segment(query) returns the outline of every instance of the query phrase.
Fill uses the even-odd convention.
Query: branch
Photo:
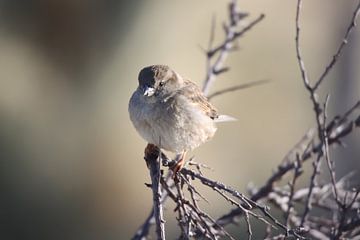
[[[292,235],[300,239],[304,239],[296,230],[290,229],[283,224],[270,214],[269,207],[260,204],[254,201],[247,197],[243,194],[228,186],[220,182],[212,180],[201,175],[189,169],[184,168],[180,171],[185,177],[190,176],[191,178],[200,180],[203,184],[215,190],[228,201],[237,206],[237,210],[245,214],[247,223],[249,224],[248,219],[249,215],[254,217],[268,225],[270,225],[274,227],[278,227],[284,231],[288,234]],[[241,200],[241,204],[235,202],[235,201],[228,197],[220,191],[224,191]],[[250,210],[254,208],[259,210],[264,214],[262,216]],[[215,222],[215,226],[221,227],[223,226],[219,220]],[[248,232],[252,234],[251,228],[248,228]],[[265,217],[269,219],[272,223],[265,219]]]
[[[165,227],[164,223],[165,223],[163,216],[163,210],[161,198],[162,196],[162,191],[160,183],[161,172],[160,171],[160,167],[161,151],[153,145],[149,144],[148,145],[145,151],[145,159],[150,171],[151,179],[152,182],[151,186],[153,194],[153,211],[155,219],[156,225],[157,240],[165,240]]]
[[[328,74],[330,71],[334,66],[341,55],[343,50],[345,46],[348,42],[348,40],[352,31],[355,27],[356,25],[356,21],[360,11],[360,0],[354,12],[350,23],[348,27],[341,43],[336,52],[333,56],[331,61],[330,62],[326,67],[324,71],[315,84],[313,88],[315,90],[317,89]]]
[[[294,169],[297,165],[293,159],[292,153],[297,152],[294,148],[299,148],[299,145],[308,145],[305,147],[301,147],[303,150],[299,154],[301,163],[303,163],[310,159],[313,155],[318,154],[323,147],[321,143],[314,145],[305,143],[311,139],[312,135],[311,131],[304,136],[303,136],[300,142],[292,149],[286,155],[281,163],[273,173],[268,179],[263,186],[258,189],[253,189],[251,195],[251,200],[256,202],[269,196],[269,194],[273,191],[275,183],[279,181],[288,173]],[[330,146],[340,142],[346,136],[352,132],[356,128],[360,128],[360,116],[355,117],[355,120],[348,119],[351,113],[352,113],[360,106],[358,102],[352,107],[351,106],[351,111],[347,111],[343,116],[340,117],[338,116],[334,118],[344,120],[340,122],[333,120],[329,123],[326,129],[327,129],[329,138],[328,142]],[[241,216],[242,212],[238,209],[234,209],[229,212],[218,218],[217,223],[222,226],[224,226],[233,223],[235,218]]]
[[[213,18],[211,29],[210,39],[208,49],[206,54],[207,60],[206,58],[207,63],[206,78],[205,78],[202,90],[205,95],[208,95],[211,86],[215,80],[218,75],[230,69],[223,66],[228,55],[232,49],[234,42],[250,30],[261,21],[262,21],[266,15],[262,14],[257,18],[244,27],[239,31],[237,29],[240,25],[241,20],[247,17],[248,14],[239,11],[237,5],[237,0],[233,0],[229,5],[229,23],[224,25],[225,33],[226,33],[224,41],[216,47],[211,47],[214,41],[215,35],[215,18]],[[213,57],[218,53],[217,57],[213,61]]]
[[[352,29],[354,28],[356,19],[360,8],[360,0],[353,15],[352,20],[345,34],[344,39],[342,43],[338,49],[329,65],[325,69],[324,73],[320,76],[319,80],[315,83],[314,87],[311,86],[307,75],[304,63],[302,59],[300,47],[300,12],[302,0],[298,0],[297,4],[295,26],[296,24],[296,32],[295,41],[297,57],[298,62],[303,82],[306,89],[309,92],[316,118],[317,127],[318,131],[318,137],[322,146],[314,163],[314,170],[311,178],[309,190],[304,212],[301,221],[301,226],[303,226],[305,222],[309,212],[311,210],[312,194],[313,187],[316,185],[316,180],[320,169],[322,156],[326,156],[325,157],[328,167],[333,185],[333,191],[336,201],[339,202],[337,194],[335,175],[335,170],[333,169],[333,165],[330,159],[329,154],[328,144],[329,140],[325,124],[326,120],[326,109],[328,98],[325,100],[324,107],[322,108],[318,99],[317,95],[316,90],[328,73],[334,66],[344,47],[350,34]],[[338,204],[340,208],[340,203],[338,203]]]
[[[292,180],[289,184],[290,189],[290,193],[287,206],[287,210],[283,212],[285,212],[285,222],[287,227],[289,227],[289,218],[294,205],[293,199],[295,190],[295,185],[298,178],[299,178],[303,171],[302,166],[299,155],[297,153],[296,158],[296,164],[294,168],[294,175]]]
[[[208,100],[210,100],[215,97],[226,93],[235,91],[248,88],[255,86],[264,84],[269,82],[269,80],[260,80],[252,82],[251,82],[238,85],[223,89],[220,90],[213,93],[209,95],[208,96]]]
[[[132,240],[145,240],[149,233],[150,227],[155,223],[154,212],[154,208],[152,208],[150,213],[141,226],[136,232],[134,236],[133,235]]]
[[[132,240],[145,240],[149,233],[151,226],[155,224],[154,208],[152,208],[148,216],[145,220],[143,224],[139,227],[135,234],[132,238]],[[162,197],[161,202],[163,205],[166,200],[167,200],[168,196],[166,191],[164,191],[162,193]],[[166,184],[170,184],[169,181],[171,176],[170,171],[165,178],[165,180],[164,180],[163,176],[160,180],[165,181],[166,181]],[[151,183],[149,187],[152,187]]]
[[[169,160],[159,149],[152,147],[146,149],[145,156],[150,172],[152,182],[151,186],[153,193],[153,209],[148,217],[133,239],[142,240],[147,238],[151,225],[156,224],[157,239],[165,239],[165,229],[162,208],[166,199],[173,201],[176,206],[174,210],[178,215],[177,219],[181,232],[180,239],[190,239],[194,238],[217,239],[226,235],[229,239],[234,239],[225,228],[228,224],[236,222],[239,216],[243,216],[247,226],[248,240],[253,237],[253,227],[250,221],[252,217],[267,225],[267,239],[283,239],[290,235],[298,239],[304,239],[305,234],[314,238],[323,239],[330,236],[336,239],[347,236],[355,236],[359,228],[359,220],[356,210],[360,207],[359,191],[353,193],[345,189],[345,180],[341,179],[336,183],[335,168],[329,156],[329,147],[335,144],[341,144],[343,138],[360,126],[360,116],[354,116],[354,112],[360,107],[360,101],[356,102],[352,107],[341,116],[337,116],[327,123],[326,107],[328,102],[328,97],[323,105],[319,100],[316,90],[336,63],[344,48],[354,27],[359,14],[360,2],[357,6],[343,40],[329,64],[313,87],[310,83],[302,56],[300,44],[300,12],[302,0],[298,0],[296,10],[296,32],[295,37],[296,55],[303,83],[310,96],[316,119],[317,136],[314,137],[313,131],[309,131],[290,151],[262,187],[258,189],[251,189],[250,198],[235,189],[221,182],[207,178],[202,172],[203,165],[190,160],[173,179],[163,177],[160,168],[161,163],[165,168],[171,166],[175,160]],[[217,76],[229,70],[224,64],[229,53],[234,49],[234,43],[249,30],[263,19],[263,14],[242,28],[240,22],[249,15],[237,10],[237,0],[231,0],[229,7],[229,16],[228,23],[224,24],[225,40],[216,47],[212,47],[215,37],[215,17],[213,17],[210,38],[207,52],[207,73],[203,88],[204,93],[210,99],[219,95],[267,82],[266,80],[238,85],[220,90],[208,95],[211,86]],[[228,202],[237,207],[228,213],[216,220],[200,208],[199,201],[208,201],[193,184],[192,181],[199,181],[203,185],[212,189]],[[302,172],[302,164],[316,155],[313,165],[313,173],[311,177],[309,187],[295,191],[295,185]],[[319,173],[322,158],[326,160],[331,177],[331,183],[320,187],[316,179]],[[274,217],[267,206],[262,204],[263,199],[273,204],[284,213],[285,223]],[[317,217],[309,214],[312,208],[334,214],[331,219]],[[294,170],[293,177],[290,183],[284,187],[275,186],[283,177]],[[306,207],[301,216],[298,212],[297,203]],[[272,236],[271,228],[281,230],[276,232],[277,236]],[[195,167],[198,172],[191,170]]]

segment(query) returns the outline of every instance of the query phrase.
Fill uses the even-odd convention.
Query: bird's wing
[[[217,110],[208,100],[203,94],[199,87],[196,84],[189,80],[184,80],[184,86],[181,90],[182,94],[187,98],[189,99],[191,103],[198,107],[208,116],[213,119],[215,119],[219,117]]]

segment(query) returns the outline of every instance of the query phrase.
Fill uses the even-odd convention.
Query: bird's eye
[[[161,81],[159,84],[160,88],[161,87],[165,85],[165,82]]]

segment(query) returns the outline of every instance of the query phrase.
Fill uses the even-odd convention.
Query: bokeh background
[[[146,144],[137,134],[129,121],[127,109],[128,101],[137,84],[137,74],[142,67],[153,64],[166,64],[201,85],[205,77],[205,55],[199,46],[207,47],[212,16],[217,20],[216,43],[223,39],[222,23],[227,17],[227,1],[213,0],[135,1],[105,0],[101,1],[43,0],[0,0],[0,9],[0,239],[129,239],[148,214],[151,204],[151,191],[143,184],[150,181],[143,157],[143,150]],[[213,103],[221,112],[236,117],[240,121],[221,125],[214,139],[191,153],[197,160],[215,168],[208,175],[244,191],[249,181],[260,186],[287,152],[315,123],[312,107],[302,83],[295,56],[294,39],[295,1],[279,1],[241,0],[238,5],[255,19],[261,12],[267,14],[265,19],[239,41],[239,51],[231,54],[226,64],[232,69],[219,77],[212,90],[256,80],[269,79],[271,83],[214,98]],[[339,44],[357,1],[304,1],[302,13],[302,46],[306,66],[312,79],[319,75]],[[360,98],[360,30],[356,29],[340,61],[322,87],[322,94],[330,93],[329,114],[342,113]],[[359,135],[358,131],[346,139],[347,149],[337,148],[331,151],[339,177],[352,169],[360,170]],[[207,207],[216,217],[227,209],[229,205],[210,195],[211,205]],[[170,216],[173,206],[169,204],[167,211],[170,240],[176,235],[176,227]]]

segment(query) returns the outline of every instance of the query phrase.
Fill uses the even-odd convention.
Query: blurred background
[[[135,131],[128,117],[127,103],[137,84],[137,74],[142,67],[154,64],[167,64],[180,73],[201,85],[205,77],[205,56],[199,46],[207,47],[212,17],[215,13],[217,24],[215,43],[223,39],[222,25],[227,13],[227,1],[213,0],[177,1],[62,0],[0,0],[0,232],[0,239],[129,239],[148,214],[151,206],[151,191],[143,184],[150,181],[143,157],[143,150],[146,144]],[[248,183],[262,184],[287,152],[316,123],[311,103],[301,81],[295,55],[294,41],[295,29],[295,1],[279,1],[241,0],[239,6],[254,18],[263,12],[267,17],[240,40],[239,51],[231,54],[227,61],[230,71],[220,76],[211,91],[237,84],[269,78],[270,83],[214,98],[213,103],[223,113],[236,117],[240,121],[221,125],[214,139],[191,153],[199,161],[215,169],[206,173],[211,177],[227,183],[244,192]],[[356,1],[330,1],[304,1],[302,13],[302,48],[309,75],[313,80],[318,77],[338,46],[350,20]],[[360,31],[356,28],[340,61],[322,87],[322,94],[330,93],[329,112],[330,117],[337,113],[342,113],[360,98],[360,71],[358,65],[360,58]],[[359,130],[346,139],[347,148],[332,149],[331,153],[340,177],[351,169],[360,169]],[[229,205],[210,195],[211,204],[207,207],[215,217],[227,210]],[[171,217],[173,206],[168,205],[166,211],[169,228],[169,239],[173,239],[177,232],[175,224]]]

